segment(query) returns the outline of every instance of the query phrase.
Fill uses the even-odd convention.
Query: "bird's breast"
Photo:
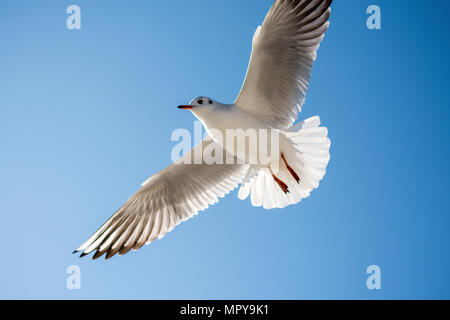
[[[262,164],[263,160],[271,156],[272,153],[278,155],[277,150],[273,151],[272,148],[278,146],[278,133],[270,129],[255,117],[233,106],[230,110],[226,110],[215,113],[214,117],[209,117],[206,119],[201,119],[208,134],[213,140],[224,148],[228,152],[232,154],[245,163],[256,164]]]

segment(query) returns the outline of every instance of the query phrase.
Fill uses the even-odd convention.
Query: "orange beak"
[[[180,109],[187,110],[194,108],[192,106],[188,105],[181,105],[177,107]]]

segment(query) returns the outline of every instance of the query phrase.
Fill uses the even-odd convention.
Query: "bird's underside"
[[[190,164],[198,148],[217,147],[217,142],[206,139],[175,163],[149,178],[135,194],[83,244],[74,252],[81,252],[81,257],[95,251],[92,258],[96,259],[105,254],[107,259],[118,253],[122,255],[162,237],[180,223],[192,217],[213,204],[240,185],[238,196],[241,200],[250,197],[253,206],[261,206],[267,209],[280,208],[296,203],[309,196],[311,191],[318,186],[325,173],[329,158],[330,141],[327,136],[327,129],[320,126],[320,119],[315,116],[293,126],[304,102],[317,50],[329,25],[330,7],[332,0],[276,0],[267,15],[262,26],[257,29],[253,38],[251,57],[246,77],[240,93],[233,107],[244,111],[268,127],[280,130],[287,143],[280,148],[278,172],[274,172],[270,166],[263,167],[236,162],[229,164]],[[224,150],[224,160],[228,153]]]

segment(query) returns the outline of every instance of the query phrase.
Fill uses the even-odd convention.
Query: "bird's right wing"
[[[158,238],[161,238],[181,222],[190,218],[216,202],[238,186],[248,170],[248,165],[238,164],[235,158],[234,164],[185,164],[194,162],[194,156],[198,151],[202,156],[202,151],[209,147],[209,150],[217,150],[212,147],[221,148],[210,140],[205,140],[175,163],[151,177],[143,184],[141,189],[136,193],[82,245],[75,252],[82,252],[82,256],[96,250],[94,260],[107,252],[106,258],[110,258],[117,253],[124,254],[132,249],[136,250]],[[226,159],[226,152],[223,151],[224,163]]]
[[[304,102],[310,79],[313,65],[316,58],[316,52],[328,27],[332,0],[275,0],[262,25],[255,33],[252,43],[252,53],[245,80],[240,93],[235,103],[236,106],[257,117],[269,126],[285,131],[294,123]]]

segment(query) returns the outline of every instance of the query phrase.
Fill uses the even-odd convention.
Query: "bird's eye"
[[[212,100],[209,100],[209,104],[212,104],[213,103]]]
[[[199,101],[198,99],[198,104],[203,104],[203,100],[201,98]]]

